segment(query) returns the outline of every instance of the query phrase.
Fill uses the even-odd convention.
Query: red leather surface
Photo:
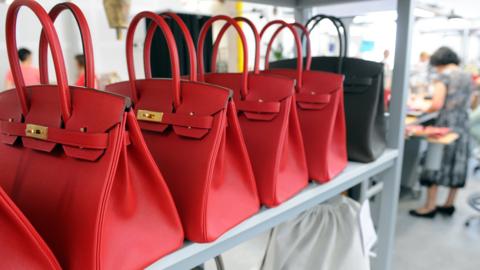
[[[107,86],[108,91],[137,97],[134,105],[136,110],[146,110],[164,113],[165,121],[157,122],[139,121],[146,142],[164,176],[171,191],[180,214],[186,236],[189,240],[197,242],[211,242],[231,228],[258,211],[259,203],[252,170],[233,105],[230,90],[213,85],[197,82],[193,79],[177,81],[179,77],[178,57],[172,33],[162,18],[152,12],[142,12],[134,18],[127,33],[127,62],[129,66],[130,81],[117,83]],[[154,79],[136,80],[133,64],[133,35],[138,22],[143,18],[150,18],[161,30],[166,38],[172,61],[173,79]],[[192,49],[189,53],[196,56]]]
[[[343,76],[335,73],[315,71],[309,70],[311,59],[308,33],[301,24],[296,23],[292,25],[298,27],[306,34],[307,42],[307,64],[306,69],[302,71],[302,78],[298,77],[299,68],[295,69],[284,69],[264,70],[263,73],[280,75],[295,79],[302,84],[296,84],[296,90],[298,115],[302,131],[308,165],[309,177],[314,180],[321,183],[327,182],[342,171],[347,166],[346,137],[343,91]],[[292,28],[287,26],[284,22],[278,21],[273,21],[265,26],[260,35],[263,36],[267,29],[276,24],[282,25],[275,32],[269,42],[266,60],[266,67],[268,67],[268,57],[271,46],[274,39],[282,29],[289,28],[292,32]],[[297,40],[297,50],[301,45]],[[295,31],[294,35],[298,35]]]
[[[26,218],[0,187],[0,242],[2,243],[0,246],[1,262],[0,264],[2,269],[31,269],[46,270],[61,269],[53,254],[43,240],[38,234]]]
[[[66,84],[66,73],[61,50],[52,22],[41,6],[34,1],[21,0],[11,3],[7,16],[7,41],[11,69],[18,72],[15,33],[16,14],[19,8],[26,6],[33,10],[42,23],[54,60],[59,85],[26,86],[17,84],[17,88],[0,93],[0,122],[7,123],[41,125],[51,129],[55,136],[44,140],[2,132],[2,142],[0,146],[0,170],[2,174],[0,185],[24,213],[52,250],[63,268],[70,269],[138,269],[146,266],[162,256],[180,247],[183,241],[183,233],[173,200],[161,175],[146,147],[132,112],[127,112],[130,102],[127,98],[83,87],[71,87]],[[91,147],[99,141],[88,141],[86,136],[79,135],[79,131],[89,136],[107,134],[107,147]],[[22,73],[14,72],[15,81],[22,83]],[[23,120],[19,115],[21,108],[26,109]],[[57,138],[76,142],[67,144]],[[18,97],[26,99],[20,102]]]
[[[245,69],[248,63],[248,58],[244,59],[244,73],[215,73],[203,74],[203,58],[199,53],[198,57],[199,69],[199,77],[210,83],[223,86],[234,90],[234,99],[237,106],[237,113],[254,171],[261,202],[265,205],[272,207],[282,203],[296,194],[308,184],[308,175],[302,138],[294,101],[294,80],[280,76],[261,74],[257,72],[250,73]],[[245,37],[235,20],[227,17],[216,16],[206,23],[200,34],[198,47],[201,53],[206,33],[209,27],[214,21],[222,20],[227,22],[220,32],[224,33],[229,26],[233,25],[239,34],[244,46],[243,52],[247,52]],[[252,28],[255,37],[258,36],[253,24],[249,24]],[[220,34],[214,44],[218,46],[222,34]],[[237,20],[248,21],[245,17]],[[212,59],[217,59],[214,53]],[[247,82],[243,80],[247,75]],[[245,53],[243,57],[248,57]]]

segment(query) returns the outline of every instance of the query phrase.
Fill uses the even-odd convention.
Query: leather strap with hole
[[[94,149],[98,149],[102,150],[107,148],[108,144],[108,133],[92,133],[77,131],[68,130],[59,128],[51,127],[46,127],[48,130],[48,134],[45,140],[50,142],[62,144],[62,145],[75,146],[81,148]],[[23,123],[4,121],[6,120],[0,120],[0,133],[9,136],[28,137],[26,134],[27,124]]]

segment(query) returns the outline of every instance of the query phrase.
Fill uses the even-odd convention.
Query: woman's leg
[[[416,210],[417,213],[421,214],[430,212],[436,209],[436,203],[438,187],[437,185],[431,185],[427,190],[427,199],[424,206]]]
[[[458,189],[459,188],[450,188],[449,191],[449,193],[446,201],[444,205],[444,207],[450,207],[454,206],[454,204],[456,197]]]

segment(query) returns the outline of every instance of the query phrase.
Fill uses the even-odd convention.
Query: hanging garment
[[[136,16],[131,23],[127,35],[127,63],[130,80],[108,86],[106,90],[127,95],[133,99],[136,115],[148,146],[165,177],[179,211],[187,238],[195,242],[209,242],[215,240],[225,232],[258,211],[260,205],[250,162],[240,129],[234,104],[231,99],[232,93],[228,89],[196,81],[196,72],[190,72],[189,78],[180,81],[179,67],[175,42],[168,26],[160,16],[150,12],[142,12]],[[167,41],[171,59],[172,79],[154,79],[136,80],[133,59],[133,38],[136,27],[142,18],[150,18],[161,29]],[[165,15],[175,20],[181,27],[189,47],[189,59],[196,59],[194,45],[186,27],[175,14],[167,13]],[[192,70],[196,70],[196,61],[190,61]],[[150,41],[155,28],[146,35]]]
[[[322,204],[303,213],[293,220],[284,223],[274,228],[271,233],[261,270],[360,270],[370,270],[369,256],[364,254],[362,241],[358,218],[360,207],[358,203],[344,196],[340,196],[327,203]]]
[[[320,21],[324,19],[331,19],[337,30],[340,44],[340,57],[332,57],[318,56],[312,58],[311,69],[317,71],[336,72],[346,76],[343,82],[344,92],[344,102],[346,125],[348,159],[353,161],[362,162],[369,162],[373,161],[383,153],[386,147],[386,124],[384,108],[384,89],[383,64],[375,62],[354,58],[347,57],[348,48],[346,30],[340,19],[334,17],[322,15],[318,15],[311,18],[306,25],[309,26],[311,21],[313,23],[309,30],[310,33]],[[288,59],[270,63],[270,68],[294,68],[296,59]]]
[[[245,37],[241,28],[235,20],[226,16],[216,16],[206,22],[200,33],[198,48],[199,78],[205,82],[233,89],[234,93],[234,99],[240,124],[252,163],[261,202],[270,207],[276,206],[295,195],[308,184],[308,174],[302,137],[295,104],[294,91],[294,80],[286,77],[264,74],[260,74],[258,63],[258,53],[256,53],[256,63],[254,72],[248,72],[248,49]],[[243,72],[237,73],[217,73],[215,66],[219,43],[224,33],[232,24],[242,40],[243,50]],[[223,21],[227,22],[216,40],[214,48],[214,57],[211,68],[213,72],[205,74],[202,53],[206,36],[212,24],[217,21]],[[254,31],[255,40],[259,39],[258,33],[251,22],[244,18],[243,19]],[[256,50],[259,50],[258,41],[256,41]]]
[[[93,63],[86,63],[87,87],[69,87],[62,50],[52,21],[62,10],[71,10],[81,30],[87,62],[93,56],[88,25],[80,9],[71,3],[64,3],[54,6],[49,16],[38,2],[26,0],[16,0],[9,6],[6,22],[6,37],[9,60],[17,88],[0,93],[0,170],[2,174],[0,185],[27,217],[54,253],[62,267],[66,269],[134,269],[143,268],[164,255],[180,247],[183,242],[182,227],[172,199],[163,178],[145,144],[127,98],[93,89]],[[25,86],[20,67],[16,45],[16,23],[20,8],[30,8],[42,24],[44,37],[39,48],[46,48],[47,41],[53,58],[58,84],[50,85]],[[46,71],[45,67],[41,65],[40,70]],[[42,75],[46,80],[46,72]]]
[[[346,136],[342,86],[343,76],[335,73],[310,70],[311,61],[310,44],[308,32],[300,23],[289,25],[282,21],[278,20],[269,22],[261,31],[261,37],[264,37],[267,30],[274,25],[280,25],[269,41],[265,61],[265,73],[283,75],[297,80],[296,100],[308,165],[309,174],[310,178],[320,183],[325,183],[340,173],[347,166]],[[277,69],[269,69],[269,55],[273,41],[284,28],[289,28],[295,38],[298,58],[292,60],[297,64],[287,68]],[[307,41],[307,53],[305,69],[303,69],[301,53],[301,43],[298,35],[293,27],[298,27],[306,33]]]
[[[0,264],[2,269],[27,269],[50,270],[57,270],[61,269],[53,254],[46,244],[30,223],[26,218],[0,187],[0,253],[2,258]]]

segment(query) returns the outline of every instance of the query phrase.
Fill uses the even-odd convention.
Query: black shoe
[[[446,206],[448,207],[441,206],[437,206],[436,209],[439,213],[445,216],[452,216],[455,211],[455,207],[453,206]]]
[[[427,218],[434,218],[437,212],[437,210],[435,209],[429,212],[424,213],[420,213],[415,210],[410,210],[409,214],[412,216],[416,217]]]

